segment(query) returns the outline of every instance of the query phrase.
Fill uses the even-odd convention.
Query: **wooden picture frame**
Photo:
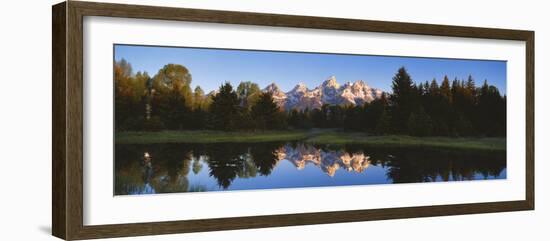
[[[68,240],[179,233],[301,225],[362,221],[437,216],[528,210],[534,210],[534,38],[534,31],[468,27],[347,19],[221,11],[101,3],[69,1],[52,6],[52,55],[53,107],[52,192],[52,232],[54,236]],[[526,45],[525,53],[526,61],[526,131],[526,154],[525,158],[526,172],[525,200],[482,203],[395,208],[311,213],[194,220],[87,226],[83,224],[83,22],[83,16],[101,16],[123,18],[133,18],[270,26],[390,33],[524,41]]]

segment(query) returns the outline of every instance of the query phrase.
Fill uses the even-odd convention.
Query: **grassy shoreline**
[[[217,131],[204,130],[200,131],[171,131],[149,132],[138,132],[136,131],[115,133],[115,143],[120,144],[140,144],[163,143],[212,143],[235,142],[247,143],[260,142],[292,141],[297,140],[305,140],[308,136],[308,132],[302,131],[275,131],[253,132],[229,132]]]
[[[407,147],[426,147],[455,149],[478,150],[506,151],[506,138],[476,138],[472,137],[466,138],[438,137],[417,137],[396,135],[382,136],[369,136],[362,133],[347,132],[332,130],[314,130],[310,131],[298,130],[291,131],[273,131],[251,132],[233,132],[211,131],[171,131],[149,132],[120,132],[115,134],[115,144],[143,144],[166,143],[224,143],[233,142],[238,143],[271,142],[302,141],[313,144],[330,144],[337,145],[356,144],[368,146]]]
[[[348,134],[344,136],[332,133],[327,133],[322,135],[317,136],[307,139],[306,142],[314,144],[332,144],[336,145],[357,144],[362,144],[366,146],[372,146],[381,147],[385,146],[390,147],[421,147],[440,148],[453,149],[476,150],[506,151],[506,138],[468,138],[436,137],[417,137],[397,135],[379,136],[362,136],[355,134]]]

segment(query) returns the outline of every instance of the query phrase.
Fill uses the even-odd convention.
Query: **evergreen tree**
[[[383,114],[388,111],[387,109],[388,103],[385,92],[384,94],[382,94],[380,99],[373,100],[370,104],[365,104],[363,107],[363,112],[364,112],[362,120],[363,124],[365,130],[374,133],[378,133],[377,128]],[[388,113],[386,113],[388,123],[384,123],[381,125],[387,125],[391,124]],[[384,127],[384,132],[389,133],[390,129],[389,127]]]
[[[476,87],[474,79],[470,74],[466,83],[464,93],[466,102],[465,103],[465,108],[463,111],[465,115],[466,118],[471,122],[473,122],[475,118],[475,107],[477,100]]]
[[[430,96],[436,96],[440,94],[439,91],[439,87],[435,78],[431,81],[429,88],[429,92],[428,90]]]
[[[412,111],[418,107],[418,92],[414,84],[412,79],[403,66],[398,71],[393,78],[392,84],[392,88],[393,92],[390,96],[390,98],[392,109],[392,125],[395,130],[399,133],[406,133],[407,129],[407,122],[410,115]]]
[[[258,99],[253,105],[251,109],[251,114],[257,128],[262,129],[274,129],[278,127],[277,122],[278,105],[274,101],[272,95],[268,93],[261,93],[258,98]]]
[[[466,88],[468,96],[470,96],[472,99],[475,96],[476,90],[475,82],[472,76],[470,74],[466,83]],[[473,100],[472,101],[473,103]]]
[[[319,127],[322,128],[329,128],[329,125],[328,118],[330,110],[330,106],[327,104],[323,104],[321,108],[320,113],[321,114],[319,120],[320,120],[320,124]]]
[[[407,124],[408,126],[408,131],[409,135],[416,136],[429,136],[432,134],[433,126],[432,121],[428,114],[424,111],[424,108],[420,107],[415,111],[410,114]]]
[[[455,126],[455,131],[457,135],[462,136],[469,136],[473,134],[473,127],[471,122],[464,114],[460,113],[458,113],[457,116],[458,116],[454,126]]]
[[[301,128],[300,124],[302,121],[301,119],[300,121],[300,116],[298,111],[297,109],[293,109],[289,112],[288,117],[288,123],[291,127],[296,128]]]
[[[391,124],[391,117],[388,112],[389,111],[384,110],[381,115],[378,121],[375,129],[375,133],[379,135],[383,135],[392,133],[393,132]]]
[[[209,109],[210,115],[210,123],[212,128],[222,130],[235,130],[238,125],[238,120],[240,112],[240,105],[238,97],[230,83],[228,81],[219,88],[219,93],[212,97],[212,102]]]
[[[304,121],[306,121],[309,125],[310,126],[305,126],[305,128],[311,128],[312,126],[317,128],[321,128],[323,127],[325,122],[326,122],[324,113],[323,113],[321,109],[313,109],[310,114],[311,115],[305,116]],[[306,117],[311,117],[309,118]]]
[[[327,127],[331,128],[335,128],[342,127],[343,125],[344,113],[342,107],[338,105],[330,105],[329,107],[328,105],[327,120]]]
[[[479,93],[477,109],[477,128],[475,128],[485,135],[492,136],[506,136],[506,98],[502,97],[496,87],[488,85],[487,81],[486,79],[483,85],[480,89]]]
[[[447,76],[444,77],[439,88],[432,93],[430,95],[431,102],[429,106],[426,106],[425,110],[430,116],[433,122],[433,135],[446,136],[450,134],[450,123],[454,120],[452,105],[451,106],[452,98],[452,92],[449,80]],[[432,84],[436,85],[434,80]]]
[[[358,106],[349,106],[345,107],[344,111],[344,115],[343,126],[345,129],[356,130],[361,130],[363,126],[364,122],[364,110],[363,106],[362,106],[356,105]]]
[[[441,84],[439,92],[444,99],[448,102],[450,102],[452,98],[450,83],[448,77],[445,75],[443,80]]]

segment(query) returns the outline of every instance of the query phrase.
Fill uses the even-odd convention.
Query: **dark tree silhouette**
[[[429,136],[432,134],[433,126],[432,121],[428,114],[425,112],[423,107],[419,107],[419,108],[410,114],[409,119],[407,123],[408,127],[408,132],[410,135],[417,136]]]
[[[240,114],[241,109],[239,103],[238,97],[230,83],[227,82],[219,88],[219,93],[214,96],[211,103],[209,112],[211,117],[210,122],[211,126],[215,129],[224,130],[231,130],[235,129],[238,125],[237,121]]]
[[[390,101],[392,121],[392,125],[393,129],[399,133],[407,133],[408,128],[407,125],[409,117],[414,110],[418,107],[418,92],[414,84],[412,79],[404,67],[400,67],[398,71],[393,78],[392,85],[392,90],[393,92],[390,96]]]
[[[268,93],[261,93],[258,98],[258,99],[252,106],[251,110],[251,114],[255,124],[256,128],[261,129],[274,129],[278,126],[277,121],[277,115],[279,111],[278,107],[274,101],[272,95]]]

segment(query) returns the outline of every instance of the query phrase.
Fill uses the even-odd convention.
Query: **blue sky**
[[[134,72],[141,71],[147,71],[151,77],[156,74],[160,68],[169,63],[180,64],[188,68],[192,76],[192,87],[200,85],[207,93],[219,87],[223,82],[228,81],[235,86],[242,81],[251,81],[259,84],[263,88],[274,81],[285,92],[290,90],[300,82],[304,82],[310,90],[319,85],[329,77],[334,75],[340,84],[350,81],[362,80],[372,87],[379,88],[385,91],[390,91],[392,78],[399,67],[404,66],[416,83],[436,78],[439,84],[445,74],[451,78],[466,79],[471,74],[479,87],[486,78],[488,83],[495,86],[504,94],[506,87],[506,62],[502,61],[404,57],[359,55],[306,53],[261,51],[214,49],[148,46],[115,45],[114,52],[115,60],[125,59],[132,65]]]

